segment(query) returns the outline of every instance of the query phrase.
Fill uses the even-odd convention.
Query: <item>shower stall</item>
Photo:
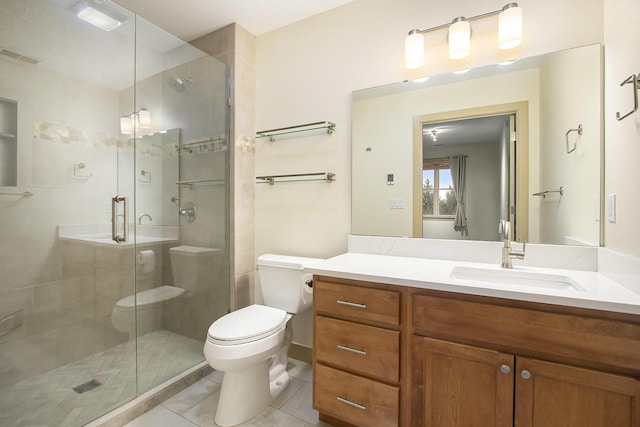
[[[229,210],[229,139],[228,66],[108,0],[0,0],[0,267],[0,426],[81,426],[203,362],[203,345],[209,324],[230,310]]]

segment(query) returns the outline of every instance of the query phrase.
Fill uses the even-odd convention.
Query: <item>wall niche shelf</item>
[[[305,134],[310,134],[320,132],[325,132],[328,134],[334,133],[336,127],[335,123],[327,121],[320,121],[301,125],[265,130],[256,132],[256,139],[266,138],[271,142],[275,141],[277,137],[290,136],[288,137],[299,136],[305,136]]]
[[[0,186],[13,187],[17,186],[17,101],[0,97]]]
[[[335,182],[335,173],[325,172],[321,172],[319,173],[310,173],[292,174],[278,175],[262,176],[256,177],[256,184],[267,184],[272,185],[278,183],[308,182],[318,181]]]

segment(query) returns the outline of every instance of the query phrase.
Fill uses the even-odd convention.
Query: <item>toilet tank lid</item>
[[[303,270],[305,266],[321,261],[324,259],[292,256],[272,254],[264,254],[258,257],[257,262],[258,267],[265,266]]]
[[[176,246],[169,249],[170,254],[178,254],[188,256],[196,256],[194,257],[203,256],[209,256],[221,250],[216,248],[200,247],[184,245]]]

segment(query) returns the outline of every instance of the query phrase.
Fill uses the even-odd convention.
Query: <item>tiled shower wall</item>
[[[172,213],[180,228],[180,244],[218,249],[212,261],[215,265],[213,277],[205,277],[206,288],[191,289],[170,276],[166,276],[161,284],[170,284],[188,289],[185,295],[174,306],[166,308],[163,313],[163,328],[202,341],[211,322],[229,311],[229,234],[227,229],[229,221],[229,138],[228,134],[229,122],[227,99],[227,79],[226,64],[205,56],[138,81],[136,87],[137,108],[145,108],[153,114],[151,132],[169,129],[180,129],[179,176],[173,179],[181,181],[202,180],[206,182],[177,186],[171,182],[174,194],[163,194],[163,204],[173,197],[177,200],[162,210],[161,214]],[[176,215],[179,206],[183,207],[192,202],[197,210],[194,222],[188,222],[186,217]],[[175,77],[189,80],[182,91],[173,90],[167,82]],[[121,92],[120,108],[124,109],[133,92],[133,87]],[[138,202],[137,218],[144,213],[150,213],[155,220],[156,213],[142,208]],[[139,185],[137,196],[144,189]]]
[[[230,160],[231,176],[230,207],[231,305],[232,310],[243,307],[255,302],[255,226],[254,222],[255,162],[255,131],[254,116],[255,94],[255,37],[239,25],[233,24],[192,41],[191,44],[230,66],[229,77],[231,91],[230,96],[231,111],[230,116]]]

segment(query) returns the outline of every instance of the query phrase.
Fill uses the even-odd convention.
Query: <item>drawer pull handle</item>
[[[348,347],[349,346],[337,345],[337,347],[338,349],[347,351],[355,353],[361,355],[365,355],[367,354],[366,351],[361,350]]]
[[[368,307],[364,304],[350,302],[348,301],[339,300],[338,299],[337,304],[346,305],[346,306],[358,308],[365,309]]]
[[[338,396],[337,399],[337,400],[341,402],[362,410],[366,410],[366,407],[362,405],[355,403],[349,400]]]

